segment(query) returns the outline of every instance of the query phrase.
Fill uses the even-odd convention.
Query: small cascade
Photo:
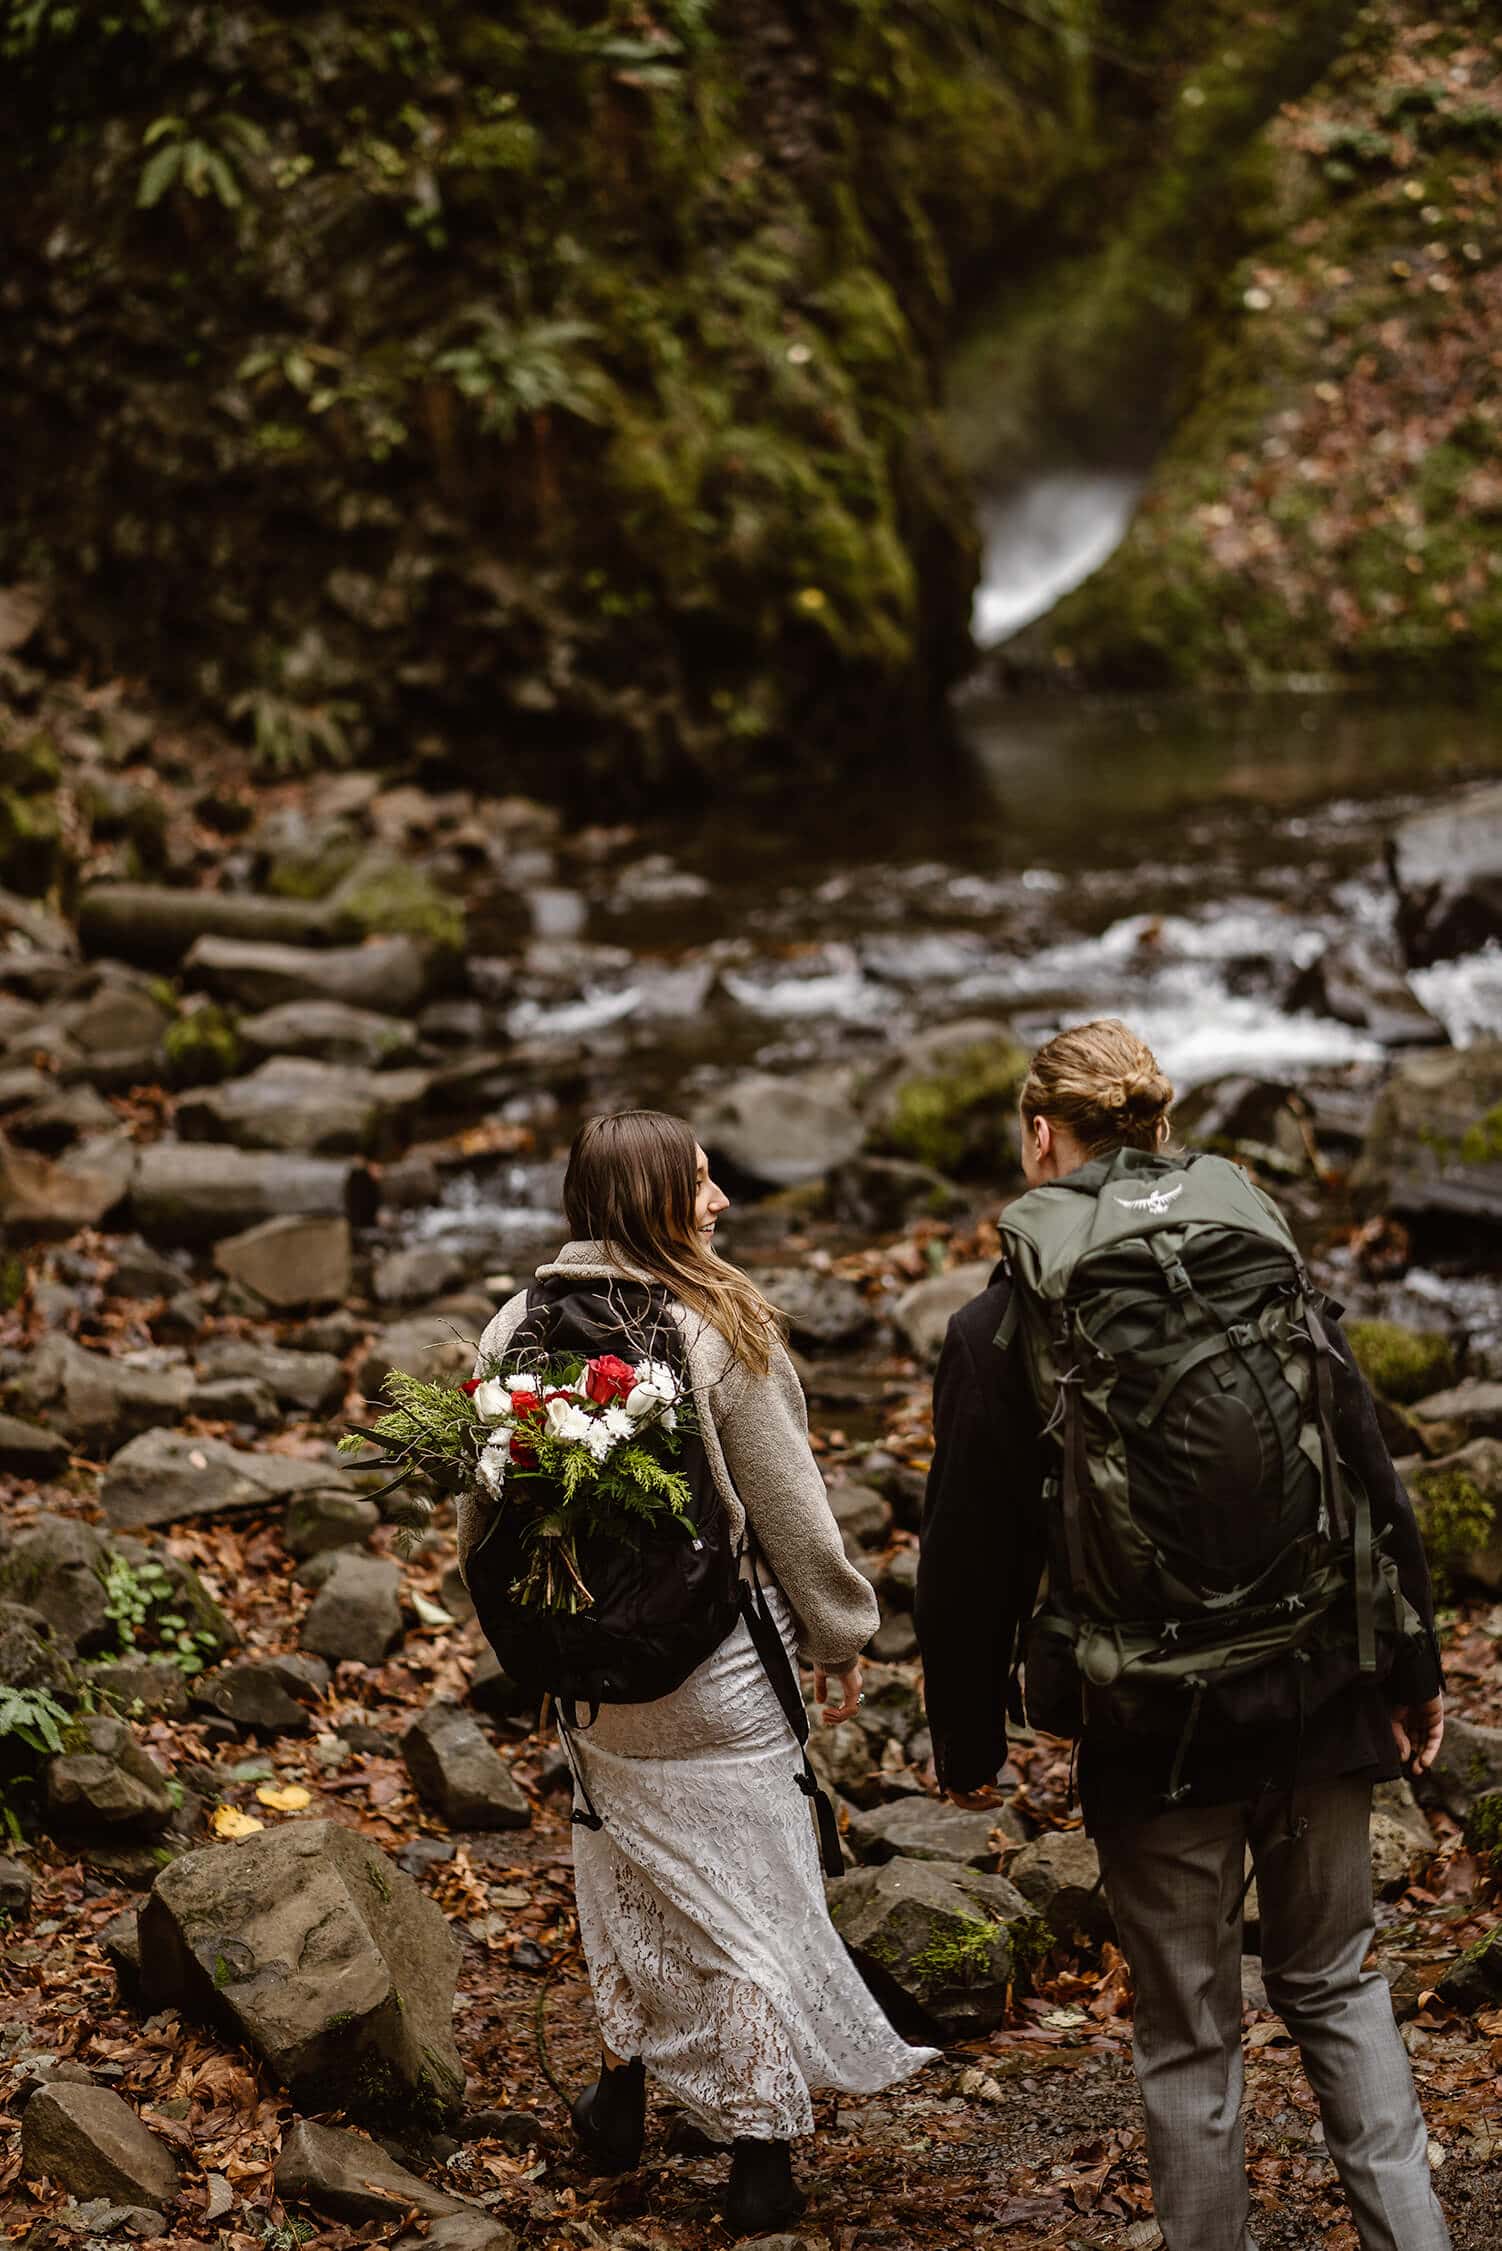
[[[979,510],[983,541],[982,571],[972,613],[972,633],[978,647],[995,648],[1044,613],[1103,564],[1123,539],[1146,480],[1139,473],[1075,468],[1043,472]]]

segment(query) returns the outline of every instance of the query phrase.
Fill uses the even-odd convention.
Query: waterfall
[[[980,510],[983,545],[982,570],[972,612],[972,635],[981,648],[994,648],[1044,613],[1107,560],[1125,534],[1145,481],[1140,474],[1067,468],[1041,473]]]

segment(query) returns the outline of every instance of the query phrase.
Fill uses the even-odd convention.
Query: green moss
[[[340,916],[351,930],[361,935],[402,933],[421,939],[449,951],[462,951],[465,939],[465,918],[462,902],[441,892],[435,883],[420,871],[392,862],[382,867],[358,871],[338,889],[335,902]]]
[[[59,754],[50,737],[40,733],[22,735],[7,730],[0,737],[0,790],[32,794],[54,789],[62,780],[62,766]]]
[[[1494,1507],[1471,1476],[1457,1466],[1420,1469],[1410,1481],[1418,1505],[1424,1544],[1438,1591],[1450,1592],[1455,1574],[1469,1557],[1487,1548],[1496,1534]]]
[[[1466,1817],[1464,1835],[1467,1846],[1473,1851],[1496,1855],[1502,1854],[1502,1790],[1491,1790],[1477,1799]]]
[[[44,897],[58,886],[69,865],[58,807],[49,796],[0,789],[0,883],[27,897]]]
[[[1502,1161],[1502,1104],[1497,1104],[1474,1121],[1462,1135],[1458,1144],[1458,1156],[1467,1164],[1481,1165]]]
[[[911,1960],[911,1973],[925,1986],[931,1988],[941,1985],[973,1983],[992,1975],[999,1926],[984,1918],[959,1916],[937,1918],[931,1938]]]
[[[1400,1405],[1411,1403],[1454,1384],[1457,1372],[1453,1348],[1448,1338],[1441,1333],[1418,1331],[1384,1319],[1348,1322],[1344,1333],[1358,1365],[1376,1392]]]
[[[168,1028],[163,1039],[163,1054],[169,1083],[179,1087],[215,1084],[233,1076],[240,1066],[240,1048],[233,1016],[211,1003],[181,1015]]]
[[[384,1904],[389,1904],[392,1894],[390,1882],[384,1870],[379,1864],[372,1862],[367,1867],[367,1878],[378,1899]]]
[[[992,1175],[1012,1173],[1016,1164],[1015,1106],[1028,1068],[1024,1051],[1003,1043],[980,1043],[949,1060],[941,1070],[903,1080],[896,1089],[880,1139],[888,1149],[946,1174],[982,1171]]]

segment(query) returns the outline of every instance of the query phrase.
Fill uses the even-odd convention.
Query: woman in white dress
[[[640,2162],[648,2072],[714,2140],[734,2146],[725,2218],[737,2234],[785,2226],[805,2202],[792,2177],[790,2141],[813,2131],[812,2088],[871,2094],[922,2069],[934,2052],[903,2043],[861,1981],[830,1921],[798,1744],[743,1619],[679,1689],[650,1703],[602,1705],[590,1726],[567,1735],[577,1780],[601,1826],[574,1830],[579,1922],[604,2049],[601,2075],[574,2107],[574,2126],[597,2171],[625,2171]],[[790,1653],[810,1665],[825,1725],[851,1720],[861,1699],[860,1651],[879,1621],[872,1590],[847,1559],[808,1440],[805,1401],[768,1302],[714,1251],[715,1222],[727,1205],[688,1126],[662,1113],[635,1111],[592,1119],[574,1142],[563,1197],[573,1238],[537,1278],[647,1282],[670,1292],[709,1467],[733,1532],[753,1544],[771,1613]],[[527,1311],[522,1292],[493,1319],[480,1344],[482,1360],[502,1352]],[[460,1504],[461,1563],[485,1529],[490,1505],[482,1493]]]

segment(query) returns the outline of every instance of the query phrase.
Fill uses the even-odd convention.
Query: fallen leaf
[[[223,1805],[215,1809],[210,1821],[210,1826],[216,1836],[222,1839],[240,1839],[263,1830],[264,1824],[256,1818],[228,1805]]]
[[[299,1783],[280,1786],[264,1782],[256,1789],[256,1799],[262,1804],[278,1812],[294,1813],[303,1810],[311,1803],[311,1792]]]

